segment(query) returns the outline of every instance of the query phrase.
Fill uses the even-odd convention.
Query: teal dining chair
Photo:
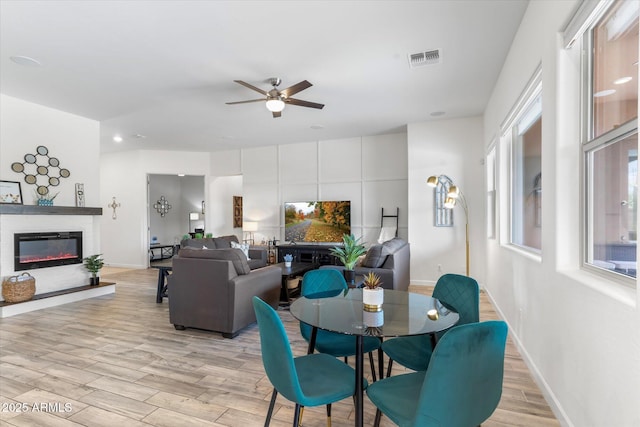
[[[303,277],[301,288],[301,296],[320,298],[330,296],[334,296],[348,289],[348,286],[341,271],[330,269],[320,269],[307,272]],[[319,329],[316,333],[315,348],[318,352],[327,354],[337,357],[344,357],[346,363],[348,356],[355,356],[355,346],[356,340],[355,336],[341,334]],[[381,340],[376,337],[364,337],[363,342],[363,352],[369,354],[369,359],[371,367],[373,381],[376,381],[376,375],[373,357],[373,351],[379,350],[381,346]],[[300,333],[307,342],[310,342],[313,327],[300,321]]]
[[[478,426],[492,415],[498,405],[501,397],[504,369],[504,359],[507,331],[507,324],[502,321],[486,321],[452,327],[442,338],[434,350],[427,370],[388,377],[370,385],[367,390],[368,397],[377,408],[374,426],[378,427],[382,413],[400,427],[467,427]]]
[[[457,325],[479,322],[479,287],[477,281],[471,277],[455,274],[445,274],[439,278],[434,288],[432,296],[437,299],[447,308],[457,312],[461,316]],[[389,358],[387,373],[387,377],[391,376],[392,366],[394,361],[414,371],[426,371],[433,349],[430,335],[414,336],[393,338],[382,343],[381,349]],[[436,340],[440,339],[447,331],[436,334]]]
[[[269,379],[274,387],[265,423],[265,427],[269,425],[278,393],[295,403],[293,426],[298,426],[301,408],[326,405],[327,409],[328,426],[331,426],[331,404],[354,395],[355,391],[355,370],[337,359],[327,354],[320,353],[294,357],[287,335],[281,320],[277,313],[273,308],[258,297],[253,296],[253,304],[259,329],[261,350],[264,368]],[[367,382],[363,378],[363,388],[367,388]]]

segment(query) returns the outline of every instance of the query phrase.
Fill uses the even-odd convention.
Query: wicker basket
[[[28,273],[25,272],[17,276],[11,276],[4,279],[2,283],[2,295],[5,301],[11,303],[23,302],[31,299],[35,293],[35,278]]]

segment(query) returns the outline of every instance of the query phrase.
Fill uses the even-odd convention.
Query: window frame
[[[582,93],[580,118],[581,122],[580,148],[581,162],[581,180],[582,184],[581,195],[581,217],[582,228],[580,242],[581,251],[580,262],[582,269],[611,281],[636,288],[637,278],[632,276],[597,266],[590,262],[594,250],[593,233],[593,218],[592,204],[594,199],[593,192],[594,188],[592,170],[593,154],[599,150],[622,141],[632,135],[638,135],[638,116],[626,122],[595,137],[593,91],[594,68],[595,64],[594,45],[594,30],[617,1],[600,1],[598,6],[582,25],[584,30],[579,39],[582,43],[581,76],[581,93]],[[636,228],[638,223],[636,216]],[[636,255],[638,249],[636,244]]]
[[[514,241],[514,199],[515,195],[514,182],[516,163],[514,159],[515,152],[514,147],[518,123],[529,111],[529,110],[540,97],[541,112],[540,119],[543,115],[542,102],[543,89],[542,84],[542,68],[540,63],[535,71],[526,86],[524,90],[500,127],[501,153],[498,161],[506,162],[506,170],[508,174],[507,181],[507,193],[508,197],[501,203],[503,211],[508,214],[508,225],[505,229],[506,233],[501,238],[501,244],[525,254],[533,256],[537,259],[541,259],[542,255],[542,241],[540,249],[528,246]]]

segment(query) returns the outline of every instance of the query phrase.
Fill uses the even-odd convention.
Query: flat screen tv
[[[307,201],[305,202],[286,202],[284,207],[285,225],[285,241],[290,242],[325,243],[341,243],[343,234],[351,234],[350,201]]]

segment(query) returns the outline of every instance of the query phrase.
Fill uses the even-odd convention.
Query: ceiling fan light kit
[[[281,113],[287,104],[319,109],[323,109],[324,105],[317,103],[291,98],[291,96],[312,86],[306,79],[294,85],[280,91],[277,88],[282,81],[278,78],[271,78],[269,81],[273,88],[268,92],[238,79],[233,81],[265,96],[263,98],[244,101],[228,102],[225,104],[230,105],[265,101],[267,109],[272,112],[274,118],[281,117]]]
[[[285,102],[279,97],[272,99],[268,99],[266,102],[266,106],[269,111],[274,112],[281,112],[285,107]]]

